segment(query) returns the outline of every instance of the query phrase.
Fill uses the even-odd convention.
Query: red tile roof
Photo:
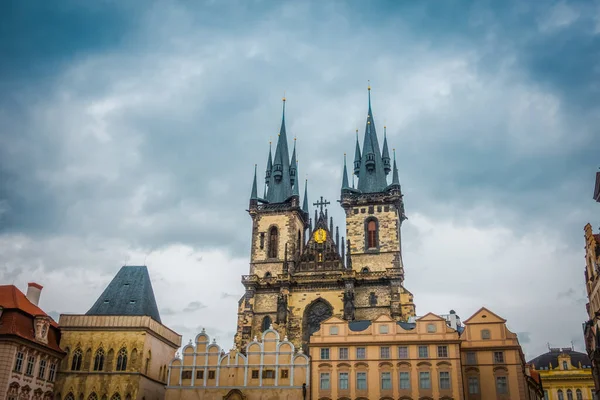
[[[40,345],[45,345],[35,340],[34,323],[34,317],[39,316],[49,317],[51,326],[48,332],[48,343],[46,346],[56,351],[62,352],[59,346],[59,334],[58,324],[37,306],[30,302],[24,294],[17,288],[13,285],[0,285],[0,306],[4,308],[0,318],[0,335],[15,335],[24,339],[34,342]]]

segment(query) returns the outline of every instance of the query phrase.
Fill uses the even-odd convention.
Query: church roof
[[[596,179],[594,192],[594,196],[593,198],[598,202],[600,202],[600,172],[597,172],[596,175]]]
[[[136,316],[149,316],[156,321],[161,323],[160,317],[148,271],[147,266],[123,266],[87,313],[85,315],[113,315]]]
[[[581,363],[581,367],[586,368],[591,368],[591,362],[587,354],[575,351],[570,348],[551,348],[549,352],[543,354],[529,361],[528,364],[533,364],[538,371],[543,368],[546,369],[550,365],[554,368],[559,367],[558,358],[559,355],[564,354],[570,356],[572,367],[579,368],[579,363]]]

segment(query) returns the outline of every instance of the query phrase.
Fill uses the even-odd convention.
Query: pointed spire
[[[255,163],[254,173],[253,186],[252,184],[251,196],[250,200],[258,200],[257,189],[257,166]]]
[[[382,153],[382,159],[384,167],[385,174],[388,175],[391,170],[389,153],[387,141],[386,126],[384,126],[384,141]]]
[[[395,149],[393,149],[393,155],[394,159],[393,164],[393,174],[392,185],[395,186],[397,185],[398,187],[400,186],[399,177],[396,161]]]
[[[294,184],[293,187],[293,193],[291,193],[295,196],[298,196],[298,200],[300,196],[299,193],[299,179],[296,179]],[[296,159],[296,164],[295,171],[297,174],[298,168],[298,162]]]
[[[302,210],[306,213],[310,212],[309,211],[308,208],[308,204],[307,185],[307,180],[305,180],[305,187],[303,203]]]
[[[269,203],[284,203],[292,194],[292,186],[290,176],[290,162],[285,123],[285,104],[286,100],[284,96],[283,101],[282,121],[274,158],[271,177],[267,195],[267,199]]]
[[[347,171],[346,159],[346,155],[344,152],[344,164],[343,175],[342,180],[343,178],[342,185],[342,190],[349,188],[348,176]]]
[[[356,144],[355,148],[354,169],[354,174],[358,176],[360,171],[361,159],[361,153],[359,144],[358,129],[356,129]]]
[[[272,143],[273,142],[269,141],[269,153],[268,158],[266,171],[265,178],[265,182],[267,185],[271,182],[269,180],[271,176],[272,170],[272,153],[271,149],[272,147]]]
[[[290,179],[291,185],[295,185],[296,178],[297,172],[297,168],[296,147],[296,138],[294,138],[294,146],[290,164]]]

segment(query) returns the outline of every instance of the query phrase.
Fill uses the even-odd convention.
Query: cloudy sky
[[[148,265],[164,323],[183,335],[184,344],[203,327],[225,347],[230,348],[236,322],[236,304],[243,291],[239,276],[248,272],[251,222],[247,212],[254,163],[263,177],[270,139],[276,139],[281,117],[281,97],[286,91],[288,135],[297,137],[300,177],[307,177],[311,202],[321,195],[332,201],[331,212],[342,229],[345,225],[338,204],[344,153],[354,154],[354,128],[363,128],[367,110],[367,80],[371,80],[375,120],[380,135],[386,122],[390,146],[396,149],[408,220],[402,225],[406,286],[414,294],[418,313],[456,311],[464,320],[483,305],[507,319],[530,359],[551,345],[583,348],[581,323],[585,320],[583,227],[588,221],[598,230],[600,208],[592,199],[594,176],[600,165],[600,3],[538,1],[348,2],[212,1],[205,2],[67,1],[53,2],[7,1],[0,8],[0,282],[24,288],[29,280],[44,285],[40,306],[51,313],[85,313],[122,265]]]

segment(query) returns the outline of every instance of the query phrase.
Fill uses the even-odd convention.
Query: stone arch
[[[245,400],[248,398],[238,389],[231,389],[224,397],[223,395],[223,400]]]
[[[261,325],[261,332],[265,332],[266,330],[270,329],[272,322],[271,318],[268,315],[264,317],[264,318]]]
[[[319,330],[321,322],[329,318],[333,315],[333,308],[329,302],[320,297],[319,297],[307,306],[304,311],[303,320],[303,342],[308,343],[311,334]]]

